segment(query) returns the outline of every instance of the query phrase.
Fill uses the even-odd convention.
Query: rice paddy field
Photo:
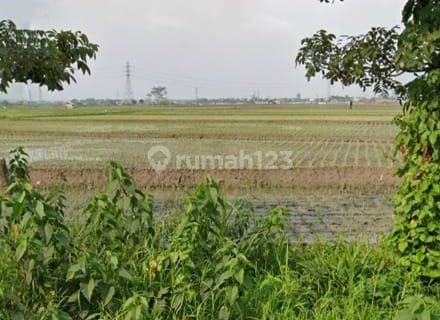
[[[0,110],[0,157],[7,157],[9,150],[22,145],[30,156],[31,180],[41,188],[59,186],[74,197],[69,196],[69,209],[74,215],[89,196],[97,192],[105,182],[103,171],[110,160],[118,161],[132,174],[139,185],[159,199],[158,204],[166,212],[169,201],[178,202],[180,196],[204,180],[207,174],[220,181],[231,196],[252,201],[257,212],[281,204],[292,213],[292,233],[310,241],[318,237],[331,238],[342,236],[348,238],[367,237],[372,240],[390,228],[392,207],[390,199],[398,180],[392,175],[400,161],[393,158],[393,140],[397,131],[392,119],[401,111],[398,105],[356,105],[352,111],[345,105],[272,105],[268,106],[191,106],[81,107],[70,110],[59,107],[13,107]],[[193,167],[197,157],[212,156],[227,160],[229,156],[238,157],[241,153],[253,158],[251,166],[227,168],[224,164],[207,168]],[[148,151],[155,146],[162,146],[169,150],[171,158],[165,170],[158,172],[152,169]],[[181,155],[191,159],[182,166],[177,159]],[[289,162],[287,167],[284,157],[287,153]]]

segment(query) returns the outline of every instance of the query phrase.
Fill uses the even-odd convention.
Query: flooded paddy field
[[[310,242],[319,238],[324,240],[342,237],[349,239],[367,238],[371,241],[390,229],[392,209],[390,198],[399,181],[393,174],[400,160],[393,158],[393,140],[397,130],[392,120],[400,109],[392,105],[360,105],[351,110],[343,105],[316,106],[310,105],[290,106],[275,106],[121,107],[92,107],[67,110],[60,108],[13,108],[0,110],[0,157],[7,157],[10,150],[18,146],[24,147],[29,156],[32,182],[43,190],[58,186],[69,195],[68,211],[70,215],[82,215],[80,211],[87,199],[102,190],[105,184],[105,168],[111,160],[121,163],[135,179],[139,187],[155,195],[157,215],[166,214],[180,205],[179,196],[193,189],[209,175],[221,183],[232,200],[243,199],[249,202],[256,214],[264,214],[279,205],[290,213],[292,238]],[[155,171],[149,151],[158,146],[169,151],[169,158],[163,171]],[[209,162],[202,166],[203,157],[208,157]],[[241,167],[241,156],[246,162]]]

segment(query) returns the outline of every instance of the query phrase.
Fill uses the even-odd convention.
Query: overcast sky
[[[401,9],[405,0],[350,0],[332,5],[321,4],[315,0],[87,0],[0,0],[0,19],[12,19],[22,27],[80,30],[87,34],[92,41],[101,45],[98,57],[92,64],[93,75],[89,77],[77,76],[78,84],[69,86],[61,93],[43,93],[43,99],[65,99],[95,97],[123,98],[125,90],[124,66],[128,60],[132,66],[134,96],[143,98],[153,85],[167,85],[170,98],[193,98],[196,86],[200,97],[247,97],[257,91],[261,96],[282,97],[294,96],[298,93],[308,97],[327,96],[327,82],[320,80],[305,81],[303,68],[295,68],[294,61],[301,39],[323,28],[338,34],[354,34],[363,33],[373,26],[391,26],[399,24]],[[360,90],[353,88],[343,90],[339,84],[331,88],[331,94],[361,94]],[[28,89],[14,89],[9,96],[29,96]],[[32,88],[32,99],[38,99],[38,89]]]

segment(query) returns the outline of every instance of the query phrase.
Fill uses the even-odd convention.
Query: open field
[[[389,229],[392,208],[389,199],[399,180],[392,176],[397,164],[392,158],[392,145],[397,129],[391,122],[400,109],[396,106],[356,106],[352,111],[342,105],[297,105],[291,106],[128,107],[91,107],[68,110],[61,108],[14,108],[0,110],[0,157],[6,156],[9,150],[20,145],[30,154],[32,180],[43,189],[57,184],[70,193],[73,207],[81,208],[86,200],[86,195],[92,195],[105,184],[104,167],[111,159],[123,164],[141,187],[163,199],[172,198],[173,190],[191,189],[204,180],[208,172],[237,197],[251,198],[260,212],[276,204],[285,205],[292,214],[292,232],[296,231],[307,239],[317,236],[328,237],[365,235],[374,240],[375,234]],[[219,155],[223,157],[245,153],[253,157],[260,151],[264,158],[268,152],[280,153],[284,151],[291,152],[291,166],[287,169],[259,167],[254,160],[253,167],[228,170],[218,167],[195,170],[188,168],[176,168],[176,155]],[[170,149],[172,159],[166,171],[158,173],[150,168],[147,156],[148,150],[157,144]],[[280,166],[281,157],[275,164]]]
[[[153,145],[162,145],[168,148],[174,157],[179,154],[192,155],[202,154],[211,155],[238,155],[241,150],[248,154],[287,151],[291,152],[292,168],[381,168],[385,170],[395,167],[391,157],[393,139],[397,131],[391,121],[400,109],[395,106],[360,106],[351,111],[345,106],[276,106],[252,107],[183,107],[167,108],[149,107],[81,108],[70,110],[44,108],[0,110],[0,156],[5,156],[8,150],[18,145],[24,146],[29,153],[34,167],[43,168],[58,166],[75,166],[81,168],[100,167],[102,163],[112,159],[132,168],[148,168],[147,152]],[[171,161],[169,169],[175,169],[176,161]]]
[[[0,320],[440,320],[440,0],[360,1],[330,0],[298,1],[134,1],[88,1],[8,1],[0,23]],[[375,27],[368,27],[368,18],[373,18]]]

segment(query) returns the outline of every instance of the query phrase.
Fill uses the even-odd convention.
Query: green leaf
[[[227,297],[228,301],[231,306],[234,305],[235,302],[238,296],[238,287],[236,286],[232,286],[234,287],[229,287],[227,291]]]
[[[223,306],[222,306],[219,312],[218,316],[219,320],[228,320],[230,317],[230,313],[227,307]]]
[[[80,290],[84,297],[85,297],[90,303],[92,295],[95,288],[95,283],[93,279],[93,278],[89,280],[88,283],[80,283]]]
[[[126,269],[122,268],[119,271],[119,276],[129,281],[133,281],[133,277],[131,275]]]
[[[52,320],[72,320],[72,319],[69,314],[61,310],[56,310],[52,315]]]
[[[109,287],[105,295],[104,299],[103,306],[106,306],[112,299],[115,293],[115,289],[112,285],[111,287]]]
[[[431,132],[431,134],[429,136],[430,143],[433,145],[435,145],[436,142],[438,137],[438,132],[434,131],[435,132]]]
[[[44,260],[44,264],[46,264],[51,260],[54,253],[54,247],[52,246],[47,246],[49,247],[44,247],[42,250]]]
[[[67,272],[66,279],[68,281],[72,279],[79,270],[81,270],[81,268],[80,264],[74,264],[70,266]]]
[[[26,275],[25,280],[27,285],[28,285],[32,282],[33,276],[32,272],[34,268],[35,264],[35,263],[34,259],[30,259],[26,271]]]
[[[241,284],[243,283],[244,275],[244,269],[240,269],[240,271],[234,275],[235,279]]]
[[[218,200],[218,192],[216,188],[210,187],[212,188],[209,188],[210,195],[213,202],[216,203]]]
[[[19,202],[17,203],[23,203],[24,200],[26,196],[26,194],[27,193],[23,192],[20,197],[17,201]]]
[[[408,247],[408,242],[404,241],[403,241],[399,243],[398,247],[399,251],[403,253]]]
[[[16,259],[19,260],[21,259],[26,251],[27,247],[27,240],[25,239],[23,240],[22,240],[16,250]]]
[[[231,270],[227,270],[221,274],[216,280],[217,286],[219,286],[225,282],[227,280],[232,277],[232,272]]]
[[[408,310],[400,310],[396,315],[395,320],[413,320],[413,316],[411,312]]]
[[[70,295],[67,301],[69,303],[73,303],[77,301],[78,301],[78,300],[80,296],[80,290],[77,291],[76,291],[71,295]]]
[[[52,237],[54,230],[53,232],[53,227],[48,223],[47,222],[44,228],[46,240],[46,243],[49,243]]]
[[[36,205],[36,212],[41,219],[45,216],[45,211],[43,203],[40,201],[38,201]]]
[[[431,312],[425,309],[418,317],[419,320],[431,320]]]

